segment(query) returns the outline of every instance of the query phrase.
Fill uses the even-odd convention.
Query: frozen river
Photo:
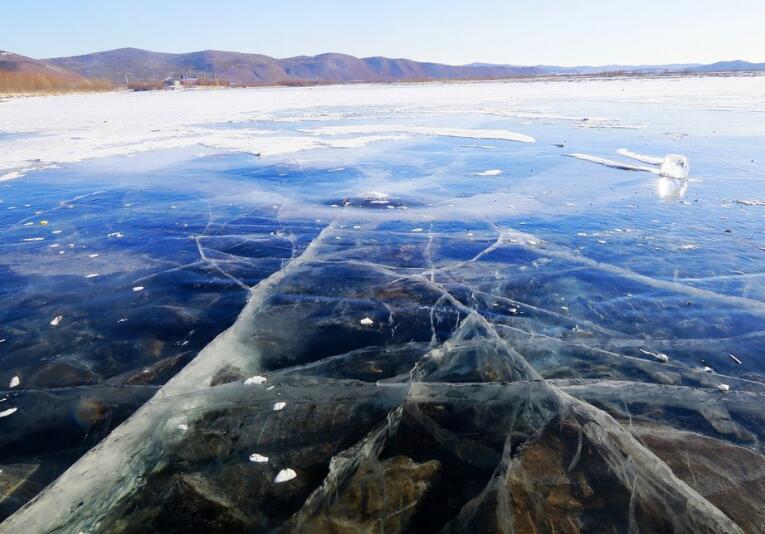
[[[0,519],[0,532],[180,532],[527,531],[765,532],[765,510],[765,109],[765,76],[388,85],[97,94],[0,101]]]

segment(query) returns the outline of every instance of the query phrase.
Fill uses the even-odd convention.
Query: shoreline
[[[765,76],[765,71],[728,71],[724,72],[692,73],[675,72],[663,73],[645,73],[639,74],[621,73],[617,75],[601,74],[576,74],[508,77],[498,78],[431,79],[401,80],[390,81],[312,82],[279,82],[245,85],[189,87],[178,89],[159,89],[143,91],[135,91],[122,86],[107,90],[82,91],[84,90],[13,93],[0,92],[0,103],[13,99],[25,98],[118,93],[144,93],[202,91],[239,89],[268,89],[283,88],[287,89],[338,86],[385,86],[408,85],[496,83],[574,82],[585,81],[612,81],[654,79],[729,78],[735,77],[746,78]]]

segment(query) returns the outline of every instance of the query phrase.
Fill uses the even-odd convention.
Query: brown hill
[[[7,51],[0,51],[0,93],[54,92],[59,91],[86,90],[105,89],[111,87],[110,83],[91,80],[75,72],[54,64],[34,59]]]

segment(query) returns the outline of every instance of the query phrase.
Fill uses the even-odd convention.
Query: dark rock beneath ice
[[[98,383],[102,377],[77,361],[70,361],[61,359],[48,363],[32,375],[28,384],[31,387],[42,388],[63,387],[90,385]]]
[[[647,423],[633,423],[629,428],[632,433],[673,470],[674,474],[731,518],[748,533],[765,533],[765,457],[749,449],[691,432],[681,431],[670,427]]]
[[[439,473],[441,463],[433,460],[419,464],[404,456],[397,456],[383,461],[378,464],[368,464],[358,469],[354,475],[342,489],[334,502],[319,514],[302,521],[298,520],[296,526],[287,530],[308,534],[325,534],[367,532],[404,532],[410,530],[412,518],[417,511],[417,507]]]

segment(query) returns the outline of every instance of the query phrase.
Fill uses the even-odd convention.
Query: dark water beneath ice
[[[44,170],[0,185],[0,410],[17,409],[0,420],[0,476],[12,476],[3,484],[0,512],[5,517],[19,508],[158,392],[175,375],[176,379],[130,421],[128,446],[106,440],[106,450],[121,450],[131,477],[86,482],[72,488],[71,477],[54,491],[88,497],[83,514],[62,508],[47,522],[88,531],[136,531],[143,524],[150,530],[329,529],[333,521],[411,531],[486,528],[499,486],[512,488],[512,513],[524,508],[516,467],[538,446],[555,458],[546,437],[560,427],[558,449],[582,439],[608,466],[583,474],[596,494],[628,492],[604,505],[577,495],[581,528],[598,528],[622,520],[665,528],[658,519],[677,513],[683,528],[725,524],[643,455],[641,445],[661,457],[653,426],[696,433],[761,454],[765,392],[765,207],[739,202],[764,198],[763,134],[750,126],[749,117],[726,112],[635,107],[628,110],[646,129],[580,128],[578,123],[464,116],[453,120],[485,129],[509,128],[536,136],[537,144],[435,137],[380,143],[362,149],[304,152],[281,158],[160,152]],[[645,154],[684,153],[691,162],[691,179],[683,183],[640,172],[626,172],[563,157],[569,151],[613,157],[624,146]],[[390,523],[389,510],[371,507],[363,520],[348,511],[360,506],[343,490],[383,486],[411,511]],[[697,515],[660,511],[657,495],[679,495]],[[170,524],[160,508],[188,501],[194,520]],[[616,456],[630,458],[630,476],[613,480]],[[184,369],[211,341],[237,321],[235,328]],[[275,484],[281,469],[293,469],[295,480]],[[716,501],[713,504],[742,525],[738,512]],[[106,471],[121,463],[100,450]],[[268,380],[262,385],[243,384],[251,375]],[[254,452],[270,457],[267,463],[249,461]],[[608,429],[608,440],[590,430],[599,425]],[[644,441],[626,442],[624,427]],[[398,476],[419,482],[402,490]],[[607,412],[623,426],[598,420]],[[114,484],[94,498],[96,484]],[[668,128],[693,125],[683,136]],[[340,470],[330,457],[350,459]],[[487,170],[501,170],[501,175],[477,176]],[[315,124],[287,124],[286,131]]]

